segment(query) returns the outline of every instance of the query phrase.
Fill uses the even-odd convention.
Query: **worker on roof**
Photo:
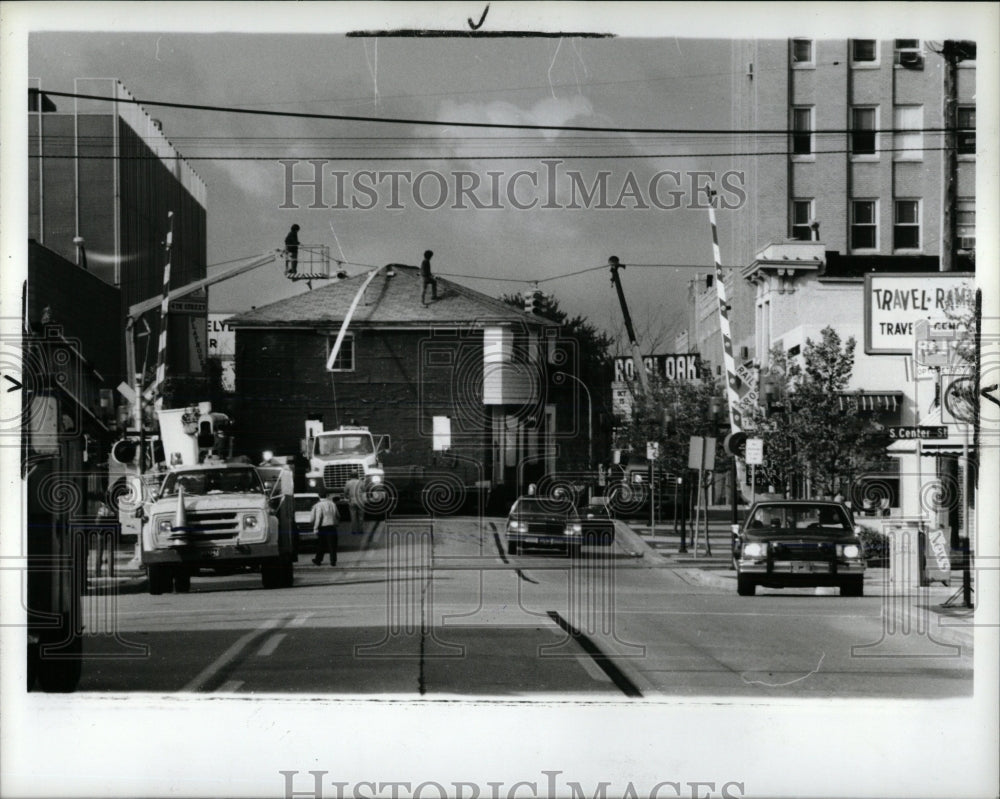
[[[422,291],[422,302],[425,302],[425,298],[427,287],[430,286],[432,291],[432,300],[437,300],[437,286],[436,279],[432,276],[430,260],[433,255],[432,251],[428,250],[424,252],[424,257],[421,263]]]

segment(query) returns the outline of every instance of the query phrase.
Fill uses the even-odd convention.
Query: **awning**
[[[841,392],[838,397],[840,410],[845,411],[849,408],[851,402],[857,401],[859,410],[873,412],[883,411],[888,412],[898,412],[902,405],[903,391],[885,392],[878,392],[852,391],[850,392]]]

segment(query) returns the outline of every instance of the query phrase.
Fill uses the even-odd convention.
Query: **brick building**
[[[557,325],[445,279],[438,279],[438,300],[422,302],[419,269],[395,264],[376,275],[356,311],[337,359],[328,371],[328,359],[342,322],[366,276],[353,277],[231,317],[227,324],[236,331],[235,359],[237,440],[240,449],[255,458],[265,449],[282,455],[299,451],[306,418],[321,418],[326,428],[352,423],[367,426],[374,434],[391,436],[391,452],[384,460],[388,478],[445,470],[462,476],[463,483],[487,485],[498,499],[513,496],[530,481],[561,468],[567,450],[587,442],[587,404],[574,381],[560,380],[559,371],[573,373],[572,345],[560,338]],[[448,447],[434,446],[436,436],[447,435]]]

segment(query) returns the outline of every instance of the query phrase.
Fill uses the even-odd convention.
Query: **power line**
[[[815,150],[805,154],[795,153],[788,150],[738,152],[634,153],[609,153],[595,154],[573,153],[518,154],[414,155],[395,156],[381,155],[350,156],[340,155],[319,156],[315,154],[309,155],[280,155],[256,156],[214,155],[201,156],[165,155],[83,155],[63,154],[55,155],[31,153],[28,159],[77,160],[157,161],[266,161],[270,162],[314,160],[328,162],[347,162],[468,161],[549,160],[553,159],[576,160],[619,160],[691,158],[746,158],[776,156],[806,156],[855,154],[850,148]],[[863,154],[872,157],[882,153],[913,152],[925,153],[947,151],[956,147],[881,147],[876,152]]]
[[[416,125],[444,128],[453,127],[510,130],[565,131],[639,134],[730,135],[789,135],[794,132],[804,134],[851,133],[851,129],[818,129],[807,131],[794,131],[787,129],[776,129],[748,130],[742,129],[724,130],[697,128],[645,128],[594,126],[544,125],[520,123],[499,123],[460,121],[456,120],[444,121],[399,117],[385,117],[248,109],[226,106],[174,102],[133,98],[111,98],[99,95],[41,90],[33,87],[28,88],[29,95],[41,95],[122,103],[154,107],[161,107],[255,116],[266,116],[282,118]],[[893,129],[874,130],[883,133],[913,133],[911,129]],[[947,128],[924,128],[924,132],[944,132]]]

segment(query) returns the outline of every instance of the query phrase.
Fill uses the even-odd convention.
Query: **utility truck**
[[[241,459],[227,459],[218,452],[225,447],[228,416],[212,413],[209,402],[190,407],[157,411],[167,469],[161,481],[137,512],[141,520],[140,555],[148,574],[149,592],[155,595],[170,591],[188,592],[192,575],[206,570],[222,574],[250,570],[260,571],[265,589],[292,586],[295,555],[293,477],[288,467],[257,467]]]
[[[325,491],[330,498],[336,501],[346,501],[345,483],[353,477],[361,481],[369,504],[374,507],[381,507],[384,491],[384,471],[380,457],[390,452],[390,437],[384,434],[376,439],[367,426],[343,425],[331,430],[324,430],[322,420],[306,420],[305,425],[306,436],[302,442],[302,453],[308,462],[305,478],[305,490],[312,492]]]

